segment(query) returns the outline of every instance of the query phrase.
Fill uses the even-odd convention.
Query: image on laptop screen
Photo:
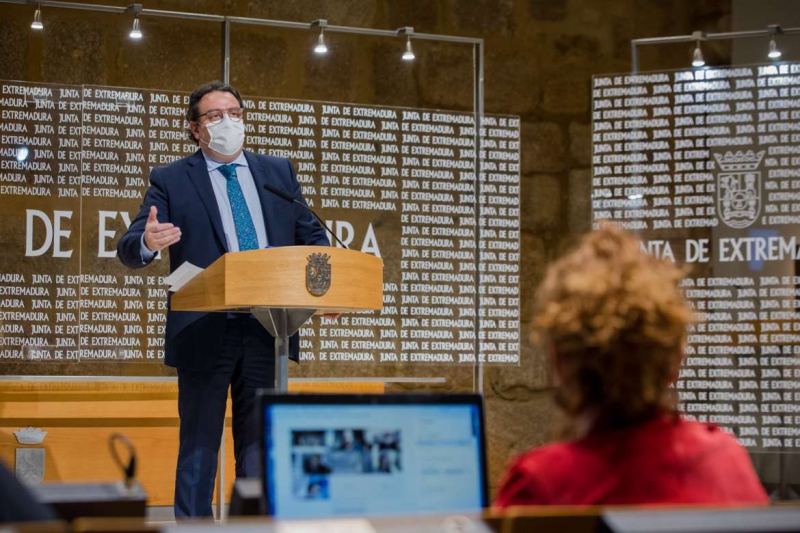
[[[395,515],[478,511],[486,505],[485,453],[482,423],[482,404],[479,396],[452,395],[273,395],[268,393],[261,396],[262,434],[264,469],[264,492],[268,514],[281,518]]]

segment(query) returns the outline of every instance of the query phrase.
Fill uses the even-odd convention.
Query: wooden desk
[[[39,447],[45,449],[45,481],[104,481],[120,479],[121,475],[109,454],[108,436],[116,432],[123,433],[135,444],[138,454],[138,478],[148,495],[148,505],[172,505],[178,446],[179,424],[177,409],[177,381],[79,381],[75,381],[0,381],[0,458],[13,472],[17,448]],[[291,392],[326,392],[383,393],[384,383],[362,382],[289,383]],[[225,481],[229,491],[235,479],[230,407],[226,416]],[[41,445],[26,446],[18,443],[13,432],[31,425],[48,432]]]

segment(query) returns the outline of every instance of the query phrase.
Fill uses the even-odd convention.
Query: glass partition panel
[[[344,316],[334,323],[310,322],[302,331],[302,360],[321,365],[356,363],[362,368],[373,366],[519,364],[519,118],[489,115],[478,133],[471,113],[254,97],[245,97],[247,149],[292,160],[306,200],[325,220],[329,230],[350,247],[384,259],[384,310]],[[42,313],[40,324],[9,315],[7,333],[26,345],[50,347],[15,351],[31,365],[69,359],[69,369],[51,365],[43,372],[109,375],[149,375],[162,373],[168,253],[143,270],[129,270],[116,259],[116,243],[140,210],[152,168],[182,158],[198,149],[185,136],[186,92],[92,86],[30,90],[8,81],[3,87],[19,87],[21,111],[8,112],[21,120],[6,125],[19,130],[18,145],[7,148],[8,168],[26,171],[4,174],[6,180],[26,180],[26,186],[5,186],[10,229],[25,219],[25,232],[7,232],[6,276],[12,291],[24,291],[31,298],[8,303]],[[476,137],[483,137],[480,199],[476,193]],[[18,265],[28,263],[39,269],[25,278]],[[29,150],[29,159],[19,162],[23,149]],[[34,298],[36,291],[55,300],[45,300]],[[24,283],[33,287],[13,289]]]
[[[729,68],[714,68],[595,77],[593,81],[593,213],[595,225],[609,219],[639,234],[647,251],[686,266],[689,273],[683,283],[683,292],[696,311],[697,322],[689,332],[685,358],[676,387],[685,416],[721,425],[752,452],[800,452],[800,271],[800,88],[800,64],[788,63]],[[757,464],[764,479],[781,477],[784,482],[791,469]],[[780,476],[766,475],[773,468]]]
[[[0,231],[0,321],[0,368],[6,374],[40,373],[44,368],[40,363],[62,368],[79,356],[81,329],[79,300],[80,285],[81,199],[81,91],[79,86],[16,82],[10,81],[1,83],[0,96]]]

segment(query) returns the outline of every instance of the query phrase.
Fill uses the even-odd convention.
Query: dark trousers
[[[274,342],[259,322],[251,317],[228,319],[224,343],[220,355],[211,369],[200,371],[178,369],[180,436],[174,506],[176,518],[212,515],[212,500],[217,469],[217,458],[222,436],[228,390],[230,385],[232,402],[234,452],[236,465],[236,478],[260,476],[259,439],[255,407],[255,393],[258,388],[272,388],[274,384]]]

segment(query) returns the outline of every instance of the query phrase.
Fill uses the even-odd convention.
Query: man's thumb
[[[150,223],[156,223],[158,222],[157,217],[157,210],[156,206],[151,206],[149,214],[148,221]]]

